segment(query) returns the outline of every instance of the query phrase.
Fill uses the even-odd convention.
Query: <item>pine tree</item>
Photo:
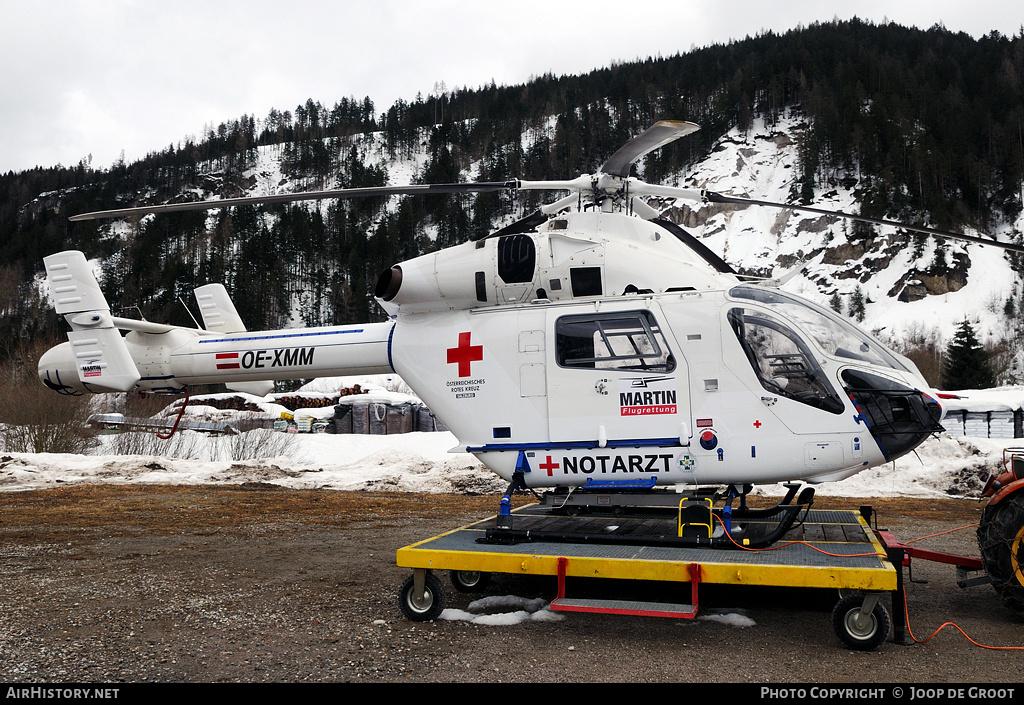
[[[843,311],[843,305],[842,300],[838,291],[837,290],[829,300],[829,305],[832,310],[836,312],[841,314]]]
[[[936,246],[933,261],[928,271],[930,275],[944,275],[949,269],[946,249],[945,245],[940,243]]]
[[[942,378],[942,387],[946,390],[981,389],[995,386],[995,379],[989,363],[988,355],[978,340],[972,325],[965,318],[947,348]]]
[[[850,316],[859,322],[863,322],[866,316],[866,304],[863,291],[858,284],[851,298],[849,313]]]

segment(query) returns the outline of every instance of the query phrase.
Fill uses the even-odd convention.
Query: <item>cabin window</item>
[[[754,309],[732,308],[728,315],[728,320],[761,384],[769,392],[837,414],[843,413],[845,405],[825,376],[814,355],[808,346],[790,326],[766,312]]]
[[[669,351],[659,325],[651,313],[647,311],[569,316],[561,317],[556,323],[556,351],[557,363],[560,367],[595,369],[618,369],[638,371],[669,372],[675,368],[675,362]]]

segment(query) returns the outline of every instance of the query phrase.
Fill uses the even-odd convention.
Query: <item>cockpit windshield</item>
[[[732,298],[755,301],[778,311],[783,317],[794,322],[811,337],[821,350],[831,356],[902,370],[907,369],[899,360],[877,342],[831,311],[777,291],[747,286],[737,286],[728,292]]]
[[[762,310],[736,307],[729,311],[728,320],[762,386],[769,392],[836,414],[843,413],[845,405],[825,376],[812,350],[790,326],[780,319]]]

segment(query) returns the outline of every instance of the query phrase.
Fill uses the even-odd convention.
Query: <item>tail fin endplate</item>
[[[48,282],[57,313],[64,316],[72,328],[68,335],[80,381],[93,391],[123,392],[132,390],[139,381],[141,376],[122,336],[114,325],[108,304],[84,255],[78,251],[66,251],[43,258]]]

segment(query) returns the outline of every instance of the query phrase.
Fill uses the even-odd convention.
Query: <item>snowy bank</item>
[[[498,494],[507,485],[471,455],[447,452],[459,443],[450,432],[387,435],[273,434],[272,438],[288,443],[273,456],[257,460],[230,460],[231,443],[245,443],[256,431],[237,437],[216,437],[193,432],[177,433],[177,458],[155,453],[140,455],[111,455],[108,449],[118,436],[101,436],[101,446],[95,455],[36,454],[14,453],[0,455],[0,490],[30,490],[82,483],[141,484],[236,484],[260,482],[298,489],[379,490],[438,493]],[[969,438],[952,438],[943,434],[922,444],[916,451],[890,464],[865,470],[843,481],[818,485],[815,490],[821,495],[867,497],[976,497],[989,473],[1001,468],[1003,448],[1024,445],[1024,441]],[[781,495],[786,490],[778,484],[758,487],[758,494]]]

